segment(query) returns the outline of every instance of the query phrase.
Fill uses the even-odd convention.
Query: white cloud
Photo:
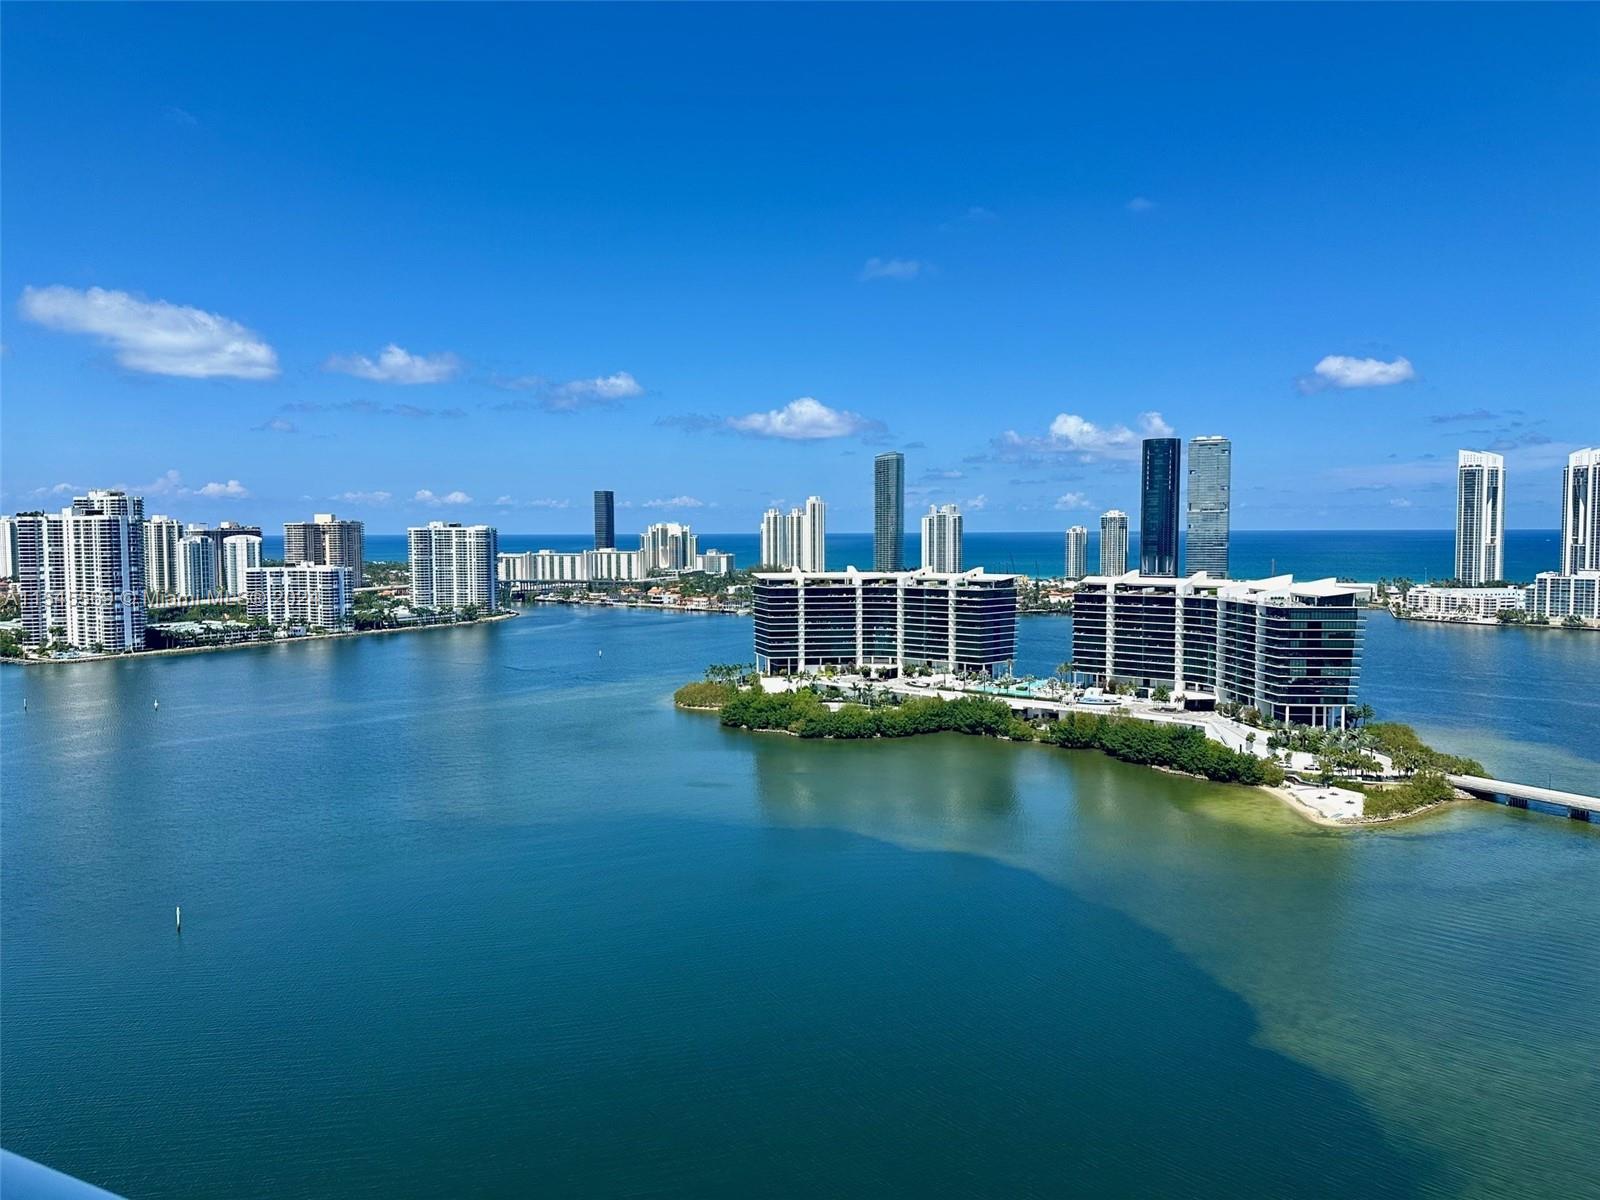
[[[623,371],[604,377],[568,381],[554,388],[549,399],[549,407],[556,409],[572,409],[599,404],[611,404],[643,395],[644,389],[630,373]]]
[[[566,509],[571,506],[568,499],[541,498],[518,502],[513,496],[508,494],[498,497],[494,502],[495,506],[510,508],[516,507],[532,509]]]
[[[694,509],[706,507],[705,502],[695,497],[686,495],[682,495],[666,499],[655,499],[643,502],[641,507],[649,509]]]
[[[447,381],[457,374],[460,364],[455,355],[448,353],[432,355],[414,355],[392,342],[381,351],[376,361],[363,355],[331,356],[324,365],[325,370],[347,374],[367,380],[408,385],[429,384]]]
[[[1064,494],[1057,499],[1054,506],[1058,510],[1078,510],[1093,507],[1085,494],[1081,492],[1072,491]]]
[[[112,348],[117,362],[127,369],[146,373],[191,378],[273,379],[279,372],[275,351],[255,333],[231,319],[196,308],[140,299],[126,292],[91,287],[85,291],[59,285],[24,288],[19,307],[24,318],[56,331],[92,335]]]
[[[1139,414],[1138,423],[1142,436],[1148,438],[1167,438],[1174,436],[1174,428],[1164,420],[1161,413],[1156,411],[1147,411]]]
[[[249,492],[237,479],[230,479],[225,482],[208,482],[198,489],[198,494],[205,497],[235,499],[249,497]]]
[[[1315,380],[1309,381],[1315,386],[1329,386],[1344,388],[1383,387],[1415,379],[1415,368],[1405,357],[1399,357],[1389,363],[1378,359],[1331,355],[1319,361],[1314,368]]]
[[[363,505],[381,505],[386,504],[392,499],[392,495],[389,491],[379,490],[373,491],[351,490],[339,494],[332,498],[348,503]]]
[[[906,281],[917,278],[926,269],[927,264],[919,260],[893,258],[887,259],[872,257],[867,260],[860,273],[859,279],[864,282],[883,279]]]
[[[1141,437],[1169,437],[1174,431],[1158,411],[1147,411],[1137,415],[1138,433],[1122,424],[1102,426],[1074,413],[1060,413],[1051,422],[1046,436],[1040,437],[1020,434],[1008,429],[995,443],[1001,453],[1034,452],[1072,454],[1085,463],[1104,458],[1132,458],[1138,455],[1138,444]]]
[[[987,507],[988,501],[986,494],[980,494],[967,500],[964,505],[965,510],[975,512],[982,511]]]
[[[452,506],[468,504],[472,502],[472,497],[463,491],[457,490],[439,496],[429,489],[420,489],[414,493],[414,501],[423,504],[434,506]]]
[[[737,431],[753,436],[795,440],[812,440],[845,437],[878,428],[878,423],[854,412],[833,409],[810,397],[800,397],[780,409],[728,419],[728,426]]]
[[[1126,210],[1135,214],[1149,212],[1157,206],[1155,201],[1143,196],[1136,196],[1127,201],[1125,206]]]
[[[284,433],[296,433],[296,426],[289,420],[279,417],[267,419],[262,425],[255,427],[261,431]]]
[[[1397,497],[1390,500],[1390,506],[1399,509],[1407,509],[1413,507],[1412,501],[1409,498]]]
[[[40,487],[33,490],[32,494],[36,496],[54,495],[59,496],[74,496],[84,494],[88,489],[70,483],[62,482],[54,485]]]
[[[174,469],[170,469],[151,483],[139,488],[126,489],[136,494],[149,495],[166,495],[181,496],[190,494],[190,490],[182,482],[180,473]]]

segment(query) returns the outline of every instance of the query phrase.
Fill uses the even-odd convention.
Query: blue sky
[[[996,7],[6,6],[0,101],[1,490],[7,510],[53,505],[73,486],[140,486],[154,512],[271,524],[330,508],[386,532],[428,516],[491,521],[508,531],[581,531],[593,487],[617,490],[624,529],[669,517],[712,531],[752,529],[766,505],[822,494],[834,529],[868,529],[872,454],[905,449],[912,504],[961,502],[973,530],[1057,529],[1137,502],[1137,437],[1149,430],[1233,436],[1238,528],[1421,528],[1451,525],[1456,448],[1505,449],[1511,526],[1553,527],[1565,453],[1600,441],[1599,7],[1591,6]]]

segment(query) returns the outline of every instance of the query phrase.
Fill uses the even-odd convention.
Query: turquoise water
[[[1600,1032],[1580,1015],[1600,1001],[1600,829],[1479,803],[1386,831],[1328,832],[1304,824],[1266,797],[1079,754],[952,737],[879,744],[821,744],[723,731],[713,719],[672,709],[670,689],[705,663],[748,657],[747,620],[548,607],[493,626],[61,668],[0,671],[1,1108],[7,1147],[132,1196],[555,1195],[1598,1195],[1582,1114],[1600,1111]],[[1023,622],[1042,655],[1064,621]]]

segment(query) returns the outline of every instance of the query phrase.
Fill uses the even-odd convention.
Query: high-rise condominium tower
[[[18,537],[16,517],[0,516],[0,579],[11,580],[17,578],[17,557]]]
[[[694,570],[698,556],[697,539],[690,526],[678,523],[664,522],[648,525],[641,535],[640,553],[644,571],[683,571]]]
[[[615,548],[614,492],[609,490],[596,490],[593,495],[594,501],[594,549]]]
[[[1572,452],[1563,473],[1561,519],[1561,573],[1570,576],[1586,570],[1600,570],[1600,448],[1586,448]]]
[[[72,509],[61,512],[59,543],[63,578],[66,641],[77,648],[116,652],[139,649],[144,645],[146,614],[143,525],[143,498],[114,490],[94,491],[74,499]]]
[[[879,572],[904,570],[904,456],[897,451],[877,455],[874,462],[874,570]]]
[[[826,505],[820,497],[812,496],[807,499],[803,516],[799,557],[799,566],[804,571],[819,572],[826,569],[826,536],[825,523]]]
[[[963,518],[957,505],[945,505],[937,507],[930,506],[929,512],[921,518],[921,567],[943,573],[960,573],[963,569]]]
[[[1065,543],[1065,576],[1070,579],[1080,579],[1088,575],[1087,539],[1088,533],[1087,527],[1080,525],[1075,525],[1067,529]]]
[[[1117,576],[1125,573],[1127,569],[1128,543],[1128,518],[1125,512],[1113,509],[1102,514],[1100,532],[1099,563],[1099,574],[1109,576]]]
[[[1179,495],[1180,489],[1181,443],[1178,438],[1146,438],[1142,444],[1140,548],[1140,571],[1146,575],[1172,577],[1178,574]]]
[[[1462,450],[1458,454],[1458,495],[1456,533],[1455,576],[1462,583],[1473,586],[1504,578],[1503,553],[1504,519],[1504,460],[1500,454]]]
[[[248,533],[231,533],[222,539],[221,568],[221,583],[223,593],[228,596],[245,596],[247,592],[247,571],[262,565],[262,539],[259,535]]]
[[[302,562],[349,567],[351,572],[351,588],[360,587],[363,582],[364,550],[364,524],[355,520],[340,520],[330,513],[319,513],[309,522],[285,523],[285,541],[284,560],[287,565],[297,565]]]
[[[168,597],[177,595],[179,591],[178,545],[184,534],[183,524],[170,516],[157,514],[150,517],[144,527],[146,582],[148,594],[153,597]]]
[[[214,542],[203,529],[189,531],[178,541],[178,581],[177,594],[187,600],[203,600],[214,599],[220,594],[219,565]]]
[[[1231,440],[1220,436],[1205,436],[1192,439],[1189,444],[1189,462],[1187,476],[1187,540],[1184,570],[1190,574],[1203,571],[1212,578],[1229,578],[1230,495],[1231,477]]]
[[[415,606],[441,611],[457,610],[472,606],[487,612],[496,611],[498,595],[496,573],[498,550],[497,529],[486,525],[464,526],[460,524],[435,521],[426,526],[408,528],[408,540],[412,602]]]

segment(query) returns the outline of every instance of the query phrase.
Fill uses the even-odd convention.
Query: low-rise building
[[[571,552],[544,550],[499,554],[497,558],[497,577],[500,583],[515,587],[546,583],[636,580],[646,577],[642,552],[605,548]]]
[[[1571,615],[1589,621],[1600,621],[1600,570],[1584,570],[1571,574],[1552,572],[1542,572],[1536,575],[1534,583],[1525,589],[1522,606],[1530,615],[1559,620]]]
[[[1525,602],[1525,589],[1521,587],[1450,587],[1434,585],[1420,585],[1410,588],[1405,597],[1405,605],[1414,615],[1431,619],[1462,619],[1493,621],[1501,609],[1521,609]]]
[[[336,631],[349,628],[353,607],[352,571],[348,566],[302,563],[291,566],[253,567],[245,571],[247,615],[276,627]]]
[[[863,572],[851,568],[841,572],[761,572],[754,580],[755,652],[759,670],[768,674],[804,672],[828,666],[916,668],[993,673],[1014,661],[1016,634],[1016,576],[987,574],[981,568],[956,574],[929,571]]]
[[[1362,632],[1361,590],[1330,579],[1297,583],[1288,575],[1253,581],[1216,580],[1202,573],[1185,578],[1153,577],[1134,571],[1117,576],[1090,576],[1075,591],[1072,648],[1073,666],[1103,684],[1115,681],[1150,688],[1163,687],[1191,702],[1217,701],[1252,706],[1268,718],[1306,725],[1332,727],[1344,725],[1346,710],[1356,704]]]

